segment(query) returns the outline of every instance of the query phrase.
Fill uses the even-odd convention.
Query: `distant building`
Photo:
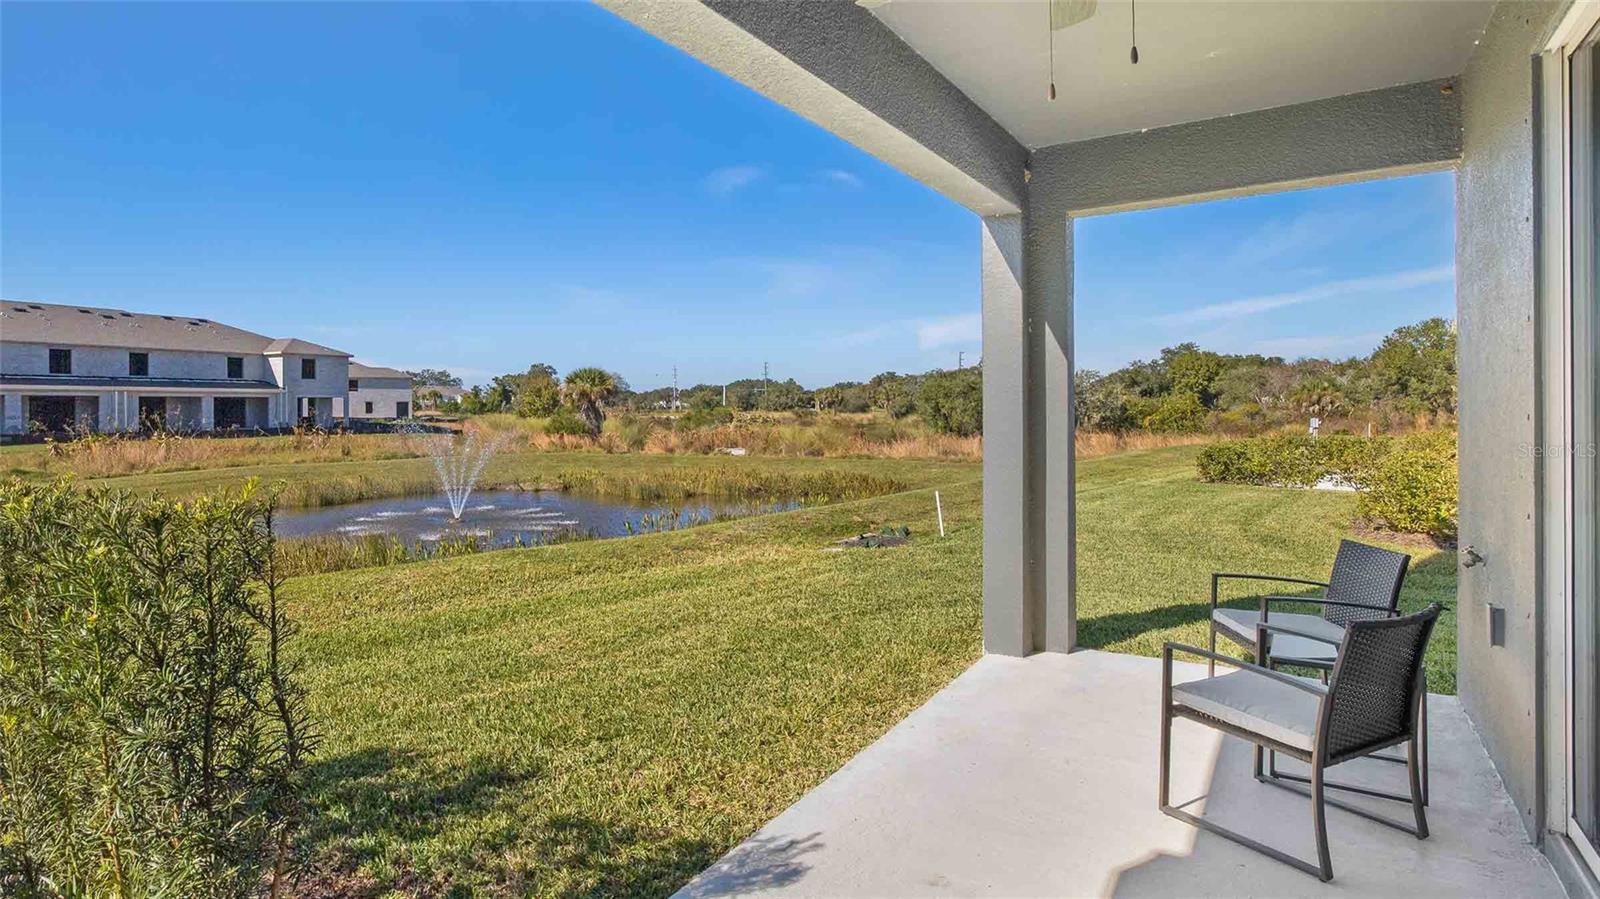
[[[468,391],[461,386],[418,385],[415,389],[416,402],[420,409],[436,409],[441,403],[454,401],[458,403]]]
[[[354,419],[404,419],[412,416],[412,391],[410,374],[396,369],[371,366],[353,362],[349,366],[349,393],[350,417]]]
[[[159,428],[201,431],[228,429],[278,429],[304,422],[330,428],[348,405],[349,353],[299,339],[276,339],[198,317],[137,313],[109,308],[0,300],[0,434],[15,435],[35,431],[58,432],[73,429],[106,432]]]

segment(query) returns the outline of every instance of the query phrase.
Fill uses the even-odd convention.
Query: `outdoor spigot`
[[[1470,544],[1460,549],[1460,553],[1463,563],[1463,568],[1469,568],[1484,564],[1485,558]]]

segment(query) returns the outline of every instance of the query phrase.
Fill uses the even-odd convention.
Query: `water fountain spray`
[[[454,520],[459,521],[462,517],[467,501],[480,474],[503,440],[500,435],[483,435],[476,431],[470,431],[459,437],[447,432],[427,432],[417,426],[406,430],[411,442],[422,445],[432,461],[442,489],[446,496]]]

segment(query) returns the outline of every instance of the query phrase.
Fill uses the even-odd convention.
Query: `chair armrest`
[[[1211,577],[1211,605],[1214,610],[1219,604],[1219,584],[1222,579],[1248,579],[1301,584],[1326,588],[1328,583],[1301,578],[1262,574],[1221,572],[1214,572]]]
[[[1320,697],[1326,695],[1326,688],[1280,672],[1274,671],[1259,665],[1240,661],[1232,657],[1185,644],[1168,641],[1163,644],[1163,655],[1164,667],[1169,673],[1172,655],[1175,651],[1220,661],[1235,666],[1238,670],[1253,673],[1285,684]],[[1170,687],[1170,681],[1163,686]]]
[[[1328,583],[1302,578],[1262,574],[1215,572],[1212,576],[1213,580],[1228,578],[1235,579],[1244,579],[1265,580],[1300,584],[1323,587],[1327,587]]]

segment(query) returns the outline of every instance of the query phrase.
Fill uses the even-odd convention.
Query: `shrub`
[[[1277,486],[1310,487],[1326,477],[1335,477],[1359,489],[1358,512],[1389,529],[1448,538],[1456,533],[1457,503],[1456,434],[1448,431],[1429,431],[1398,438],[1334,435],[1318,438],[1282,435],[1218,443],[1204,448],[1197,459],[1198,476],[1205,481]]]
[[[982,387],[981,368],[974,368],[937,372],[926,376],[916,402],[916,409],[928,426],[937,432],[967,436],[982,433]]]
[[[1375,461],[1388,451],[1390,438],[1365,438],[1346,435],[1333,435],[1314,439],[1303,435],[1277,435],[1214,444],[1201,451],[1198,462],[1201,480],[1273,486],[1311,487],[1326,477],[1335,477],[1355,486],[1363,486]]]
[[[75,490],[67,482],[33,486],[14,479],[0,485],[0,663],[6,682],[0,698],[0,891],[9,895],[246,896],[268,876],[276,889],[287,873],[304,768],[313,746],[301,690],[282,650],[293,629],[278,603],[270,502],[256,497],[253,486],[184,504],[101,490]]]
[[[1143,418],[1143,426],[1154,433],[1190,433],[1205,430],[1209,413],[1198,396],[1191,394],[1171,394],[1163,400]]]
[[[1451,538],[1457,534],[1458,500],[1456,434],[1447,430],[1412,434],[1398,440],[1390,451],[1374,463],[1365,482],[1367,489],[1358,500],[1358,512],[1394,530],[1428,534],[1440,538]]]
[[[630,452],[639,452],[644,449],[654,428],[650,420],[646,417],[628,414],[615,417],[615,434],[618,442]]]
[[[590,432],[587,425],[570,406],[562,406],[545,422],[544,429],[546,434],[572,436],[586,435]]]
[[[695,430],[721,426],[731,424],[734,419],[734,413],[732,409],[726,406],[717,405],[693,407],[678,419],[677,425],[680,429]]]

